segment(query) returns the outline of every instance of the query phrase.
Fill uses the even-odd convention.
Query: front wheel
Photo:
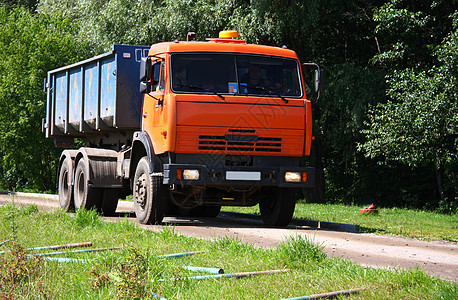
[[[152,175],[147,157],[141,158],[137,166],[135,173],[133,185],[133,197],[136,217],[141,224],[160,224],[164,216],[164,205],[163,186],[162,181],[163,177],[161,176]]]
[[[292,218],[294,212],[296,201],[296,196],[295,189],[291,188],[275,188],[263,198],[259,204],[261,216],[265,225],[270,226],[287,226],[290,222]]]

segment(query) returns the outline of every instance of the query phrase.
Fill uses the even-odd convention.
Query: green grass
[[[14,249],[14,253],[0,254],[0,298],[11,296],[16,299],[151,299],[151,293],[159,294],[168,299],[280,299],[353,288],[366,287],[365,291],[351,297],[351,299],[456,299],[458,295],[457,284],[429,276],[420,270],[405,271],[365,268],[341,259],[326,257],[319,245],[300,237],[291,238],[276,249],[257,248],[234,239],[222,238],[212,241],[202,240],[178,235],[171,226],[156,232],[142,229],[127,220],[116,222],[104,222],[92,211],[78,211],[75,215],[66,214],[61,211],[39,212],[36,206],[18,208],[8,205],[0,208],[0,241],[15,237],[16,243],[6,243],[0,250]],[[69,257],[90,259],[90,263],[61,263],[46,261],[27,256],[22,252],[20,246],[31,247],[79,242],[92,241],[94,248],[121,246],[122,250],[65,255]],[[227,273],[290,268],[289,273],[256,276],[240,279],[208,279],[203,281],[187,280],[182,277],[198,275],[179,267],[184,265],[212,267],[221,267]],[[157,255],[201,250],[206,252],[177,259],[159,259]],[[158,281],[162,278],[182,278],[178,280]]]
[[[430,239],[441,239],[451,241],[458,241],[458,214],[454,214],[450,215],[424,211],[394,208],[379,208],[379,214],[359,215],[359,210],[364,206],[356,206],[336,204],[321,204],[305,203],[301,201],[297,203],[294,215],[294,218],[353,224],[361,225],[360,226],[362,232],[371,232],[379,234],[389,234],[429,240]],[[228,211],[259,214],[259,206],[252,207],[224,207],[223,210]]]

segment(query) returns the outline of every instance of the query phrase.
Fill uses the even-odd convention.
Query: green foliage
[[[148,294],[150,284],[148,281],[148,273],[150,270],[150,254],[146,253],[134,248],[128,249],[128,254],[122,256],[122,260],[109,275],[115,283],[118,298],[123,299],[130,299],[145,298]]]
[[[370,105],[377,103],[383,94],[384,82],[384,73],[372,67],[359,67],[352,64],[340,64],[328,69],[329,77],[327,91],[320,99],[314,101],[313,114],[315,119],[314,134],[322,143],[325,168],[328,184],[327,194],[329,199],[337,199],[343,196],[351,199],[360,198],[366,199],[364,195],[371,192],[361,186],[365,183],[361,180],[363,169],[367,167],[363,156],[358,152],[357,143],[362,141],[363,137],[360,132],[367,118],[367,112]]]
[[[287,266],[290,267],[300,268],[306,265],[315,264],[323,261],[326,257],[326,255],[323,251],[324,246],[316,244],[314,241],[302,236],[298,235],[299,236],[291,237],[287,238],[280,246],[277,250],[279,255],[280,260],[284,261]]]
[[[70,22],[42,14],[33,14],[21,7],[9,9],[5,5],[0,5],[0,51],[2,55],[0,59],[0,125],[0,181],[0,188],[5,189],[19,188],[26,186],[43,190],[55,190],[56,162],[59,151],[52,145],[52,141],[44,139],[41,130],[41,120],[45,116],[46,106],[46,98],[43,92],[43,81],[48,70],[52,69],[78,59],[83,51],[81,45],[75,42]]]
[[[0,296],[4,299],[15,299],[18,295],[37,299],[46,298],[46,290],[41,281],[44,268],[44,262],[42,258],[38,256],[31,256],[26,254],[25,247],[15,242],[10,242],[8,245],[7,252],[0,255]]]
[[[196,1],[159,1],[137,0],[133,1],[117,0],[104,0],[100,1],[86,0],[79,1],[55,0],[42,0],[40,4],[38,10],[45,13],[56,14],[70,19],[76,22],[80,39],[91,44],[95,53],[110,49],[112,44],[117,43],[146,45],[175,39],[186,40],[186,32],[193,31],[198,33],[198,38],[203,40],[207,37],[216,37],[219,31],[227,28],[231,17],[236,6],[236,2],[232,0],[216,1],[206,1],[202,0]]]
[[[77,210],[75,214],[75,225],[82,228],[87,227],[92,227],[100,225],[100,219],[96,209],[87,210],[82,208],[78,210]]]
[[[368,157],[376,158],[380,164],[388,163],[395,161],[416,168],[426,168],[436,175],[436,182],[430,185],[437,185],[437,192],[441,200],[436,208],[445,212],[453,212],[457,209],[456,187],[458,183],[457,175],[458,165],[458,105],[456,57],[458,56],[458,48],[457,43],[458,27],[456,26],[435,49],[434,54],[429,60],[435,62],[435,66],[427,70],[421,70],[409,68],[393,70],[387,78],[388,87],[387,94],[390,100],[385,103],[380,103],[371,110],[368,128],[363,131],[367,139],[361,147]],[[455,22],[457,14],[454,14]]]

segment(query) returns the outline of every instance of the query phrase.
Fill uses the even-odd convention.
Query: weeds
[[[153,264],[157,267],[151,267],[153,265],[152,256],[148,251],[143,251],[132,247],[122,252],[116,261],[110,266],[105,266],[108,270],[102,271],[102,267],[98,264],[91,268],[88,274],[92,277],[92,289],[112,288],[114,289],[118,299],[142,299],[151,293],[152,283],[151,276],[156,277],[162,273],[162,268],[158,267],[161,264]]]
[[[76,211],[75,216],[75,225],[76,225],[83,228],[86,227],[92,227],[99,226],[101,222],[98,214],[96,210],[94,209],[88,210],[82,209],[80,209]]]
[[[289,267],[301,268],[305,264],[313,264],[322,262],[326,258],[326,254],[322,251],[324,247],[315,243],[311,240],[306,237],[305,238],[299,235],[289,237],[283,242],[277,250],[277,254],[282,261]]]
[[[40,257],[31,255],[27,255],[24,247],[13,241],[7,247],[8,251],[0,256],[0,296],[4,299],[13,299],[15,295],[25,295],[25,294],[38,296],[39,295],[44,296],[46,293],[44,285],[41,281],[41,276],[45,268],[43,259]]]

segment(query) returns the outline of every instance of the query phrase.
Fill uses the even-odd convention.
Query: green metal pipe
[[[317,294],[307,296],[303,296],[292,298],[285,298],[281,300],[302,300],[317,299],[330,298],[334,298],[338,296],[347,296],[351,294],[358,293],[363,290],[365,290],[365,288],[355,288],[357,289],[342,290],[340,291]]]
[[[185,256],[192,255],[205,252],[207,251],[196,251],[192,252],[178,253],[162,255],[156,256],[159,258],[177,258]]]

